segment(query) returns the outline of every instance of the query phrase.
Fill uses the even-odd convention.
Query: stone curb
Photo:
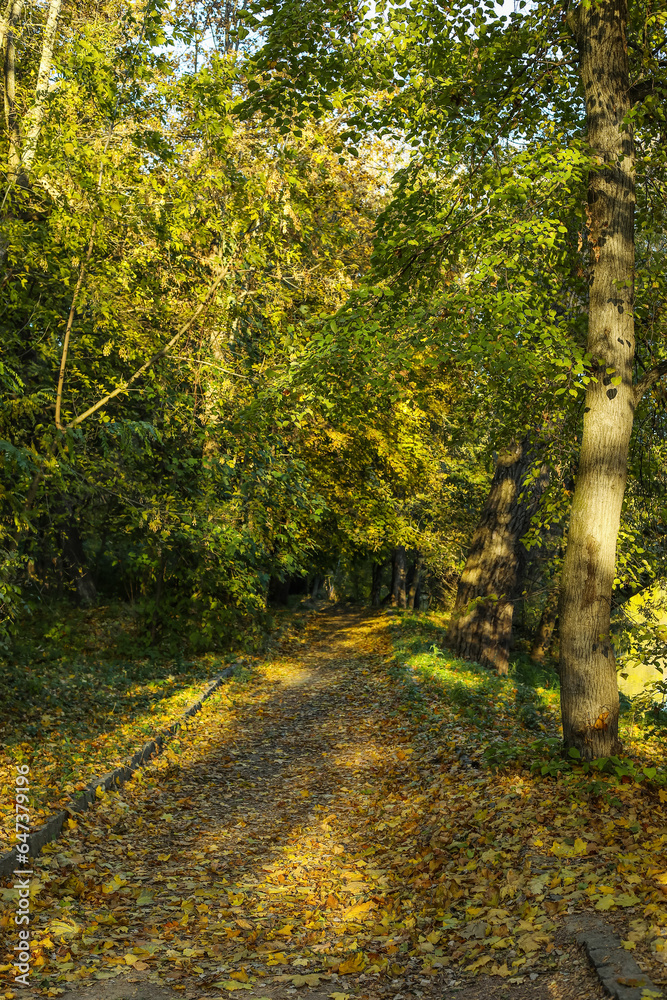
[[[621,940],[608,924],[591,914],[578,914],[570,917],[565,922],[566,928],[584,948],[606,992],[617,1000],[641,1000],[642,993],[647,990],[660,994],[661,990],[641,970],[631,954],[622,947]]]
[[[233,675],[236,664],[225,669],[217,679],[213,681],[205,691],[183,714],[173,725],[159,733],[154,739],[148,741],[127,763],[116,768],[107,774],[93,780],[78,797],[71,799],[69,804],[62,810],[48,818],[40,828],[30,834],[28,839],[30,856],[37,856],[46,844],[57,839],[61,834],[64,823],[71,815],[87,811],[95,803],[97,787],[106,790],[121,787],[133,774],[138,768],[146,765],[153,759],[160,755],[169,739],[174,736],[185,720],[201,710],[205,701],[220,687],[223,681]],[[0,855],[0,876],[8,876],[21,867],[17,850],[13,849]]]

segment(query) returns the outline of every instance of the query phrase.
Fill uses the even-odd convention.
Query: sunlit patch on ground
[[[584,791],[567,776],[535,776],[519,761],[491,771],[481,757],[500,714],[517,743],[533,741],[536,734],[497,705],[473,722],[465,711],[495,682],[474,671],[455,698],[463,670],[452,661],[444,668],[453,686],[442,694],[424,670],[406,671],[403,652],[394,660],[387,617],[350,614],[314,619],[303,650],[285,650],[242,683],[222,692],[160,760],[119,793],[111,794],[35,862],[33,985],[45,995],[133,977],[198,998],[236,993],[275,998],[294,988],[323,996],[440,995],[454,983],[464,990],[479,975],[527,997],[598,996],[596,983],[562,932],[563,915],[585,907],[622,922],[624,938],[658,967],[666,930],[663,877],[657,860],[665,850],[664,804],[627,785],[615,790],[616,803]],[[3,948],[13,948],[13,889],[4,889]]]

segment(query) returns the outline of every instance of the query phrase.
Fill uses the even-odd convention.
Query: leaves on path
[[[521,769],[501,774],[478,767],[483,739],[461,720],[459,707],[426,687],[414,671],[402,686],[386,668],[391,649],[386,619],[347,616],[336,631],[314,623],[304,652],[261,665],[230,710],[214,704],[193,721],[179,743],[119,793],[107,793],[62,841],[49,846],[37,862],[40,877],[34,893],[34,973],[45,995],[52,987],[141,970],[154,982],[197,985],[200,995],[266,990],[269,983],[328,990],[334,999],[366,982],[435,977],[447,968],[516,980],[538,967],[555,970],[568,960],[555,941],[563,913],[590,908],[630,917],[629,934],[660,963],[667,932],[664,804],[636,786],[619,785],[615,804],[580,792],[568,776],[544,777]],[[13,888],[4,889],[2,925],[8,951],[13,943]]]

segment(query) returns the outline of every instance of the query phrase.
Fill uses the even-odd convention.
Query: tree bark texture
[[[21,151],[19,127],[16,106],[16,46],[15,37],[17,27],[23,6],[23,0],[13,0],[4,32],[4,101],[6,128],[9,141],[7,159],[7,176],[11,185],[16,181],[20,167]]]
[[[532,662],[539,665],[543,664],[550,646],[558,614],[559,587],[556,583],[550,588],[532,643],[530,657]]]
[[[562,577],[559,615],[560,635],[561,704],[565,747],[576,747],[585,760],[610,755],[618,750],[618,692],[614,652],[610,636],[611,597],[615,572],[616,544],[626,483],[629,445],[633,423],[635,399],[632,378],[635,344],[633,309],[635,172],[632,128],[622,122],[630,109],[626,34],[627,8],[625,0],[597,0],[579,8],[577,23],[581,74],[585,96],[589,142],[596,160],[588,181],[589,236],[591,255],[588,343],[594,379],[587,388],[582,441]]]
[[[459,582],[452,622],[449,633],[449,645],[458,656],[489,666],[504,675],[508,672],[514,602],[521,593],[525,552],[521,543],[548,482],[548,473],[541,466],[535,479],[536,462],[527,441],[514,444],[498,458],[490,491],[473,537],[467,561]]]
[[[395,548],[392,563],[393,570],[392,575],[391,605],[405,610],[407,601],[406,586],[406,553],[405,546],[400,545]]]
[[[424,560],[421,552],[416,551],[414,565],[412,569],[411,579],[407,594],[407,609],[414,610],[422,573]]]

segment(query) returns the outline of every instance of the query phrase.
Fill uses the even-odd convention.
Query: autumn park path
[[[456,736],[434,747],[422,714],[407,707],[399,684],[387,665],[391,649],[389,616],[334,609],[313,615],[302,634],[208,702],[178,744],[119,792],[110,794],[36,861],[39,882],[34,900],[38,947],[31,988],[20,996],[63,996],[68,1000],[165,1000],[169,997],[313,998],[442,997],[568,998],[601,996],[597,980],[538,907],[522,906],[517,887],[529,861],[521,843],[494,872],[481,835],[471,833],[472,816],[506,793],[501,780],[458,763]],[[523,940],[523,948],[507,950],[511,934]]]

